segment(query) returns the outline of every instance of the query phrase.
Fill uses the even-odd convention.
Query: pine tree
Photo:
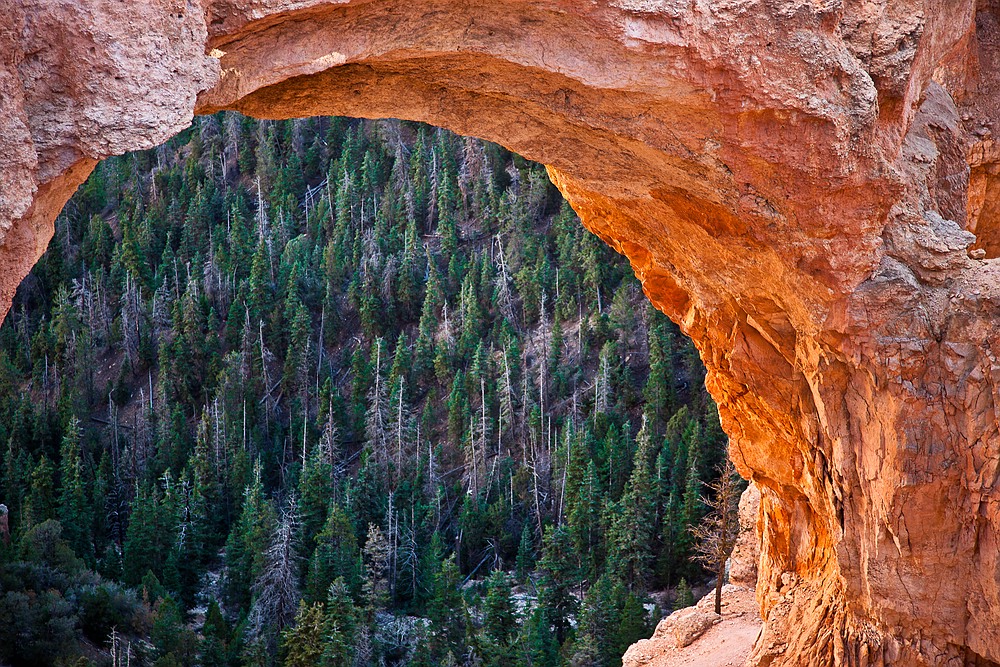
[[[680,510],[681,519],[680,523],[681,531],[677,534],[676,545],[677,552],[684,561],[688,561],[694,546],[694,539],[690,529],[696,525],[704,514],[703,501],[701,494],[702,481],[699,473],[699,450],[695,447],[689,447],[686,459],[687,468]],[[694,574],[689,566],[687,571]]]
[[[648,409],[663,421],[673,408],[676,399],[672,374],[673,368],[669,357],[672,345],[672,336],[667,329],[669,324],[661,322],[662,316],[650,306],[648,321],[649,375],[643,393]]]
[[[331,498],[334,494],[333,467],[328,461],[328,457],[321,442],[320,446],[313,449],[306,459],[299,480],[298,494],[300,499],[301,539],[304,545],[312,546],[314,539],[323,527],[327,519]]]
[[[389,602],[389,566],[392,555],[391,551],[392,545],[378,526],[370,523],[367,538],[364,548],[365,575],[363,585],[363,593],[369,615],[373,617],[375,612],[384,609]]]
[[[437,234],[441,240],[443,258],[450,260],[458,250],[458,231],[455,206],[457,195],[452,175],[448,170],[443,170],[443,174],[438,186],[437,213],[438,217]]]
[[[175,542],[175,524],[158,488],[140,487],[133,503],[124,545],[124,574],[126,583],[133,586],[138,585],[147,572],[151,572],[159,578],[163,578],[169,555],[173,550]]]
[[[198,654],[198,639],[194,632],[186,628],[183,623],[181,609],[175,600],[169,595],[160,600],[156,608],[150,632],[150,639],[153,647],[157,665],[194,665]]]
[[[632,472],[620,501],[612,511],[610,519],[609,550],[609,568],[632,590],[645,590],[652,556],[652,539],[654,534],[656,513],[653,479],[651,470],[652,438],[648,421],[644,419],[642,428],[638,434]]]
[[[624,653],[618,651],[618,635],[623,600],[625,596],[621,586],[606,575],[598,578],[588,591],[583,601],[579,615],[577,651],[577,663],[583,664],[610,665]]]
[[[25,528],[41,524],[56,515],[56,507],[54,487],[54,469],[49,459],[43,453],[32,471],[30,480],[31,486],[25,504]]]
[[[485,665],[504,667],[513,663],[515,654],[514,643],[518,630],[517,616],[511,598],[510,583],[506,574],[496,570],[486,582],[487,592],[483,606],[483,625]]]
[[[249,280],[249,294],[248,305],[252,322],[268,321],[270,318],[273,296],[270,268],[270,260],[268,251],[265,241],[261,237],[252,261]]]
[[[573,549],[568,532],[564,526],[553,528],[549,526],[543,539],[542,556],[537,565],[541,574],[539,582],[539,605],[545,609],[553,627],[558,643],[562,644],[569,635],[571,628],[571,621],[577,610],[577,599],[574,593],[581,580],[579,571],[572,556]]]
[[[519,582],[523,582],[527,579],[529,572],[533,569],[535,560],[534,555],[534,541],[529,522],[525,522],[522,528],[516,560],[516,577]]]
[[[80,453],[81,430],[79,420],[73,417],[67,425],[60,449],[61,493],[60,491],[58,516],[63,528],[63,533],[74,552],[88,563],[94,563],[94,548],[92,534],[93,519],[87,493],[82,476],[82,465]]]
[[[322,603],[315,603],[309,606],[304,601],[300,601],[298,610],[293,624],[282,632],[281,649],[283,656],[283,664],[287,667],[314,667],[320,665],[324,650],[325,620],[324,608]]]
[[[319,602],[325,600],[330,585],[339,578],[349,590],[357,590],[360,584],[360,576],[358,569],[359,552],[353,526],[344,509],[338,503],[332,503],[323,528],[317,535],[315,539],[316,546],[310,561],[306,584],[306,600],[313,602]]]
[[[0,441],[7,444],[0,474],[14,536],[31,534],[35,545],[58,530],[105,577],[137,586],[152,610],[164,605],[157,641],[166,646],[171,619],[185,619],[208,570],[224,570],[221,595],[236,627],[230,632],[217,605],[209,608],[198,654],[164,651],[161,663],[270,664],[277,658],[282,623],[289,638],[324,628],[305,659],[322,664],[363,664],[412,658],[413,664],[556,664],[564,660],[614,665],[624,640],[646,625],[640,597],[626,595],[625,582],[636,590],[703,576],[689,561],[694,539],[688,528],[706,512],[699,493],[725,455],[725,440],[694,349],[664,317],[647,306],[629,268],[583,227],[549,184],[543,168],[492,145],[403,122],[382,126],[343,118],[275,123],[227,115],[206,118],[157,151],[111,159],[100,167],[57,225],[52,248],[39,266],[32,294],[0,329]],[[281,621],[254,628],[245,611],[261,612],[275,538],[284,528],[275,511],[295,491],[301,518],[292,549],[303,556],[286,580],[302,586],[307,619],[292,628],[299,601],[291,595]],[[541,611],[530,615],[510,645],[507,583],[483,574],[515,563],[519,582],[538,583]],[[413,648],[388,649],[386,624],[372,623],[376,610],[382,622],[402,612],[432,620],[414,632]],[[386,562],[358,548],[369,524],[383,527]],[[98,362],[125,354],[106,392]],[[81,567],[60,541],[43,555]],[[642,413],[649,414],[647,431],[632,439]],[[71,417],[107,414],[108,425]],[[375,338],[383,334],[397,341],[393,352]],[[124,239],[116,250],[110,219]],[[650,443],[663,430],[662,449]]]
[[[287,304],[285,321],[290,323],[290,332],[283,373],[283,386],[290,396],[300,394],[301,390],[308,390],[309,378],[307,374],[312,367],[310,356],[311,344],[312,319],[308,311],[295,294],[291,295]]]
[[[464,604],[459,587],[462,579],[453,554],[437,564],[436,569],[431,576],[432,591],[427,610],[428,616],[431,620],[433,637],[432,646],[436,655],[443,656],[450,652],[454,654],[461,654],[464,624]]]
[[[685,578],[681,578],[675,592],[675,597],[674,608],[679,609],[693,606],[695,601],[693,593]]]
[[[567,526],[577,554],[582,558],[581,566],[588,577],[594,579],[603,555],[601,551],[603,539],[601,511],[604,503],[603,489],[595,461],[590,458],[575,495],[575,501],[571,506],[567,520]]]
[[[267,549],[273,526],[276,520],[272,506],[264,499],[260,467],[258,462],[254,467],[251,477],[243,495],[241,512],[229,535],[226,545],[226,577],[224,581],[224,590],[227,608],[246,608],[251,603],[251,585],[259,576],[264,566],[263,552]]]
[[[438,310],[444,303],[444,298],[437,270],[432,260],[428,262],[428,277],[418,325],[418,334],[414,349],[414,371],[420,377],[425,378],[433,371],[434,357],[436,350],[435,339],[438,323]]]
[[[552,631],[552,622],[549,616],[549,611],[544,607],[537,607],[533,612],[525,624],[522,632],[524,649],[520,662],[521,667],[558,667],[562,664],[559,653],[559,644]]]
[[[324,647],[319,665],[331,667],[339,667],[349,665],[355,653],[355,641],[358,619],[358,614],[343,579],[338,579],[329,587],[324,624]]]
[[[631,645],[642,639],[648,638],[652,631],[649,620],[649,615],[641,601],[635,594],[629,593],[626,597],[621,612],[619,625],[616,635],[616,644],[614,648],[614,656],[623,655]]]
[[[209,604],[206,614],[206,618],[202,630],[203,640],[200,647],[198,663],[201,667],[226,667],[230,664],[228,652],[229,634],[229,629],[217,601],[213,599]]]

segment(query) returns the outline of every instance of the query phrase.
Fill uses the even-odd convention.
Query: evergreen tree
[[[25,527],[38,525],[55,516],[56,510],[54,483],[54,469],[49,459],[43,453],[31,474],[30,481],[31,485],[25,505]]]
[[[587,576],[596,579],[596,575],[602,556],[601,552],[602,540],[602,520],[601,513],[604,501],[601,482],[595,461],[590,459],[579,485],[567,519],[567,528],[573,542],[576,553],[580,555],[582,569]]]
[[[675,592],[675,599],[674,608],[677,609],[689,607],[694,605],[695,601],[693,593],[685,578],[681,578],[679,583]]]
[[[518,581],[522,582],[526,580],[529,573],[534,568],[534,541],[532,532],[529,523],[525,522],[523,525],[517,553],[516,564],[516,577]]]
[[[150,637],[157,665],[172,665],[195,667],[198,655],[198,637],[184,626],[181,611],[176,601],[169,595],[160,600],[155,611],[150,632]]]
[[[654,488],[651,468],[652,442],[648,421],[644,419],[642,428],[638,435],[631,475],[619,503],[612,507],[609,523],[609,569],[632,590],[645,590],[647,579],[652,556],[652,539],[654,534],[656,513]]]
[[[391,551],[392,546],[380,528],[370,523],[367,538],[364,548],[365,574],[363,585],[363,594],[370,615],[385,608],[389,601],[389,566],[392,555]]]
[[[304,601],[300,601],[298,611],[295,617],[293,625],[283,631],[281,643],[281,651],[283,655],[283,664],[287,667],[315,667],[322,664],[321,660],[324,652],[325,618],[323,604],[318,602],[308,606]]]
[[[546,610],[546,618],[550,621],[555,632],[557,642],[561,645],[568,638],[571,628],[571,620],[577,611],[577,599],[574,592],[581,580],[579,571],[572,556],[572,546],[568,531],[563,526],[553,528],[548,528],[543,539],[542,556],[538,563],[541,576],[539,583],[539,605]]]
[[[243,495],[241,512],[227,539],[225,555],[226,573],[224,588],[227,607],[236,608],[246,608],[251,602],[251,585],[259,576],[264,566],[263,554],[267,546],[275,520],[273,508],[264,499],[260,468],[258,464],[254,469],[250,482]]]
[[[200,647],[199,660],[200,667],[227,667],[230,663],[228,650],[229,636],[229,629],[217,602],[213,598],[207,609],[205,622],[202,630],[203,640]]]
[[[87,562],[94,562],[94,550],[92,536],[92,516],[87,491],[84,485],[80,452],[81,429],[78,421],[74,416],[66,427],[60,450],[61,487],[58,516],[63,526],[63,534],[74,551]]]
[[[301,532],[302,543],[311,547],[315,538],[326,522],[330,505],[330,498],[334,496],[333,467],[329,461],[330,456],[321,446],[314,448],[305,460],[299,481],[300,517],[302,523]]]
[[[323,529],[315,538],[316,545],[309,566],[306,582],[306,600],[317,602],[325,600],[330,585],[339,578],[349,590],[357,590],[360,583],[360,576],[358,570],[359,551],[352,523],[343,508],[338,504],[332,503]]]
[[[320,665],[335,667],[350,665],[355,652],[355,641],[357,620],[357,611],[343,579],[338,578],[329,588],[324,623],[324,645]]]
[[[727,445],[694,348],[644,298],[626,263],[586,230],[549,182],[544,169],[497,146],[412,123],[325,118],[272,123],[226,113],[204,118],[160,148],[103,162],[57,222],[54,240],[0,331],[0,480],[13,537],[32,542],[5,552],[30,564],[57,562],[70,574],[24,594],[55,619],[92,619],[92,579],[66,543],[105,577],[96,588],[126,583],[154,610],[159,653],[147,662],[272,665],[284,653],[321,664],[472,664],[611,663],[647,623],[637,590],[705,579],[705,571],[689,562],[695,541],[689,528],[703,519],[702,486],[715,480]],[[221,568],[223,607],[209,605],[201,647],[174,647],[171,628],[183,625],[207,576]],[[488,572],[515,564],[517,581],[538,589],[540,610],[530,614],[512,643],[508,583]],[[403,640],[388,637],[401,614],[430,618]],[[19,612],[12,637],[42,637],[35,615]],[[0,579],[26,588],[22,566],[6,565],[0,548]],[[127,635],[151,638],[139,604]],[[297,497],[298,528],[275,510]],[[51,633],[71,653],[73,622]],[[365,539],[369,525],[379,526],[379,539]]]
[[[175,526],[164,498],[158,488],[140,487],[133,505],[124,544],[124,578],[126,583],[133,586],[138,585],[147,572],[151,572],[158,578],[162,579],[168,562],[168,556],[172,552],[175,542]]]
[[[459,589],[461,577],[453,554],[438,565],[438,569],[431,575],[432,589],[431,598],[428,604],[428,611],[433,635],[432,644],[435,654],[442,656],[447,654],[460,655],[464,633],[464,603]]]
[[[524,638],[522,642],[524,646],[524,651],[519,662],[522,667],[559,667],[562,663],[559,652],[559,644],[552,631],[552,623],[550,619],[548,610],[544,607],[537,607],[524,625],[523,632]]]
[[[501,667],[512,664],[515,658],[515,641],[518,630],[517,616],[511,598],[511,588],[506,574],[497,570],[486,582],[487,592],[483,605],[483,621],[482,630],[484,637],[484,661],[486,665]]]
[[[579,664],[613,665],[624,653],[618,653],[619,626],[622,616],[621,611],[625,595],[620,584],[616,583],[608,576],[601,576],[588,591],[583,601],[579,617],[575,662]]]
[[[652,630],[650,623],[649,615],[641,601],[635,594],[629,593],[625,599],[620,616],[620,623],[616,633],[617,641],[614,651],[614,655],[619,656],[624,655],[630,646],[640,640],[650,637]]]

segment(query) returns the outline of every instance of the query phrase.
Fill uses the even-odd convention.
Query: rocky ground
[[[697,605],[677,611],[661,621],[651,639],[640,641],[630,647],[623,659],[623,667],[742,667],[748,657],[762,626],[754,591],[743,587],[728,585],[724,587],[721,617],[714,613],[714,590],[705,596]]]

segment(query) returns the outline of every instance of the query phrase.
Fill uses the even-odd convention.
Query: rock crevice
[[[1000,457],[1000,283],[997,149],[991,134],[1000,115],[997,6],[985,0],[721,0],[654,2],[319,0],[161,0],[128,4],[94,0],[0,0],[0,167],[0,312],[6,312],[18,283],[45,249],[59,210],[101,157],[159,144],[191,122],[192,114],[227,109],[273,118],[324,114],[417,119],[497,142],[549,166],[550,174],[589,228],[630,258],[649,298],[691,335],[704,359],[737,467],[762,490],[759,605],[767,624],[753,656],[759,665],[1000,664],[1000,505],[996,491]]]

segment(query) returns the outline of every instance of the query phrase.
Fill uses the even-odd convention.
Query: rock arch
[[[262,118],[329,114],[421,120],[496,141],[544,164],[589,228],[629,257],[651,300],[680,324],[702,352],[738,468],[762,488],[760,605],[767,623],[753,655],[757,665],[993,664],[1000,661],[1000,410],[1000,272],[995,192],[1000,152],[990,134],[998,115],[998,4],[992,0],[553,0],[496,2],[440,0],[158,0],[138,4],[111,0],[0,0],[0,291],[0,313],[51,237],[53,217],[101,157],[158,144],[190,123],[192,114],[232,108]]]

